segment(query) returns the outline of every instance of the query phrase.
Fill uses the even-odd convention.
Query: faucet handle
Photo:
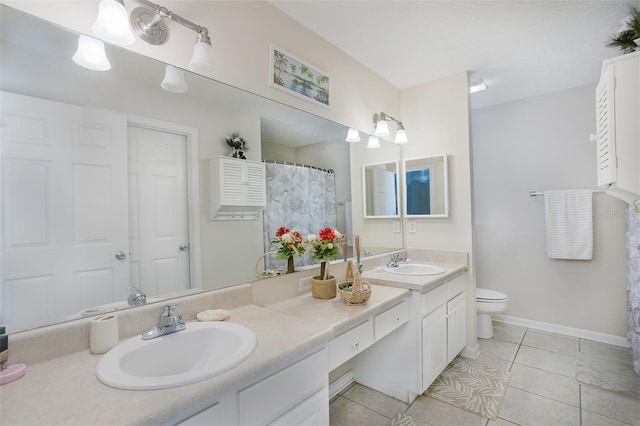
[[[167,318],[174,315],[174,311],[178,305],[174,304],[167,304],[160,308],[160,317],[163,318]]]

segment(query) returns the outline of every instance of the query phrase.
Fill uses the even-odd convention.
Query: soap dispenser
[[[26,369],[26,364],[17,364],[9,365],[8,360],[9,356],[8,351],[9,336],[6,333],[6,329],[4,326],[0,326],[0,385],[12,382],[24,376]]]

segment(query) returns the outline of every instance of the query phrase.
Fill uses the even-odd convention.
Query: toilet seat
[[[500,292],[488,289],[480,288],[476,288],[476,300],[482,302],[492,303],[499,302],[503,302],[507,300],[507,296]]]

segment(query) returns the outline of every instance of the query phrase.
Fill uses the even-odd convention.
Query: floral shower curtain
[[[266,191],[267,203],[264,212],[264,247],[265,253],[269,251],[270,242],[275,236],[276,230],[282,226],[299,231],[305,239],[310,232],[315,234],[324,227],[336,228],[336,212],[335,177],[334,173],[299,165],[266,163]],[[265,256],[265,269],[283,268],[283,261],[275,261],[274,256]],[[294,258],[295,266],[307,265],[312,263],[309,254]]]
[[[634,371],[640,376],[640,213],[637,208],[629,205],[627,217],[628,218],[627,247],[628,281],[627,295],[628,313],[628,339],[630,343],[633,359]]]

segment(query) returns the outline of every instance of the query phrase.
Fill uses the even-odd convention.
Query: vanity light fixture
[[[134,9],[128,18],[126,9],[122,0],[100,0],[97,20],[92,27],[92,31],[101,39],[114,44],[122,46],[132,44],[135,40],[133,33],[148,43],[155,45],[163,45],[169,37],[169,30],[164,19],[173,21],[197,33],[197,38],[193,50],[193,54],[188,66],[190,70],[201,73],[210,71],[212,62],[211,53],[211,39],[207,29],[171,12],[166,8],[146,0],[131,0],[141,6]]]
[[[163,80],[161,86],[164,90],[175,93],[183,93],[187,91],[188,87],[186,83],[183,70],[171,65],[167,65],[165,68],[165,75]]]
[[[373,119],[376,127],[374,133],[375,136],[388,136],[390,133],[388,125],[388,121],[392,121],[397,124],[397,128],[394,140],[393,142],[396,144],[401,144],[408,143],[408,140],[405,129],[402,122],[391,116],[382,112],[378,114],[374,114]]]
[[[368,141],[367,148],[374,149],[380,148],[381,146],[379,140],[377,136],[371,135],[370,137],[369,135]]]
[[[130,45],[134,43],[135,39],[133,34],[129,26],[129,21],[127,11],[122,0],[101,0],[98,11],[98,16],[95,22],[91,28],[92,32],[101,39],[110,43],[122,46]]]
[[[72,58],[75,63],[91,70],[100,71],[105,71],[110,69],[111,65],[106,56],[104,43],[100,40],[81,34],[79,37],[77,50]]]
[[[347,136],[345,140],[351,143],[355,142],[359,142],[361,140],[359,132],[357,129],[350,128],[349,127]]]
[[[469,91],[470,93],[474,93],[485,90],[487,89],[487,85],[481,80],[471,82],[469,86]]]

